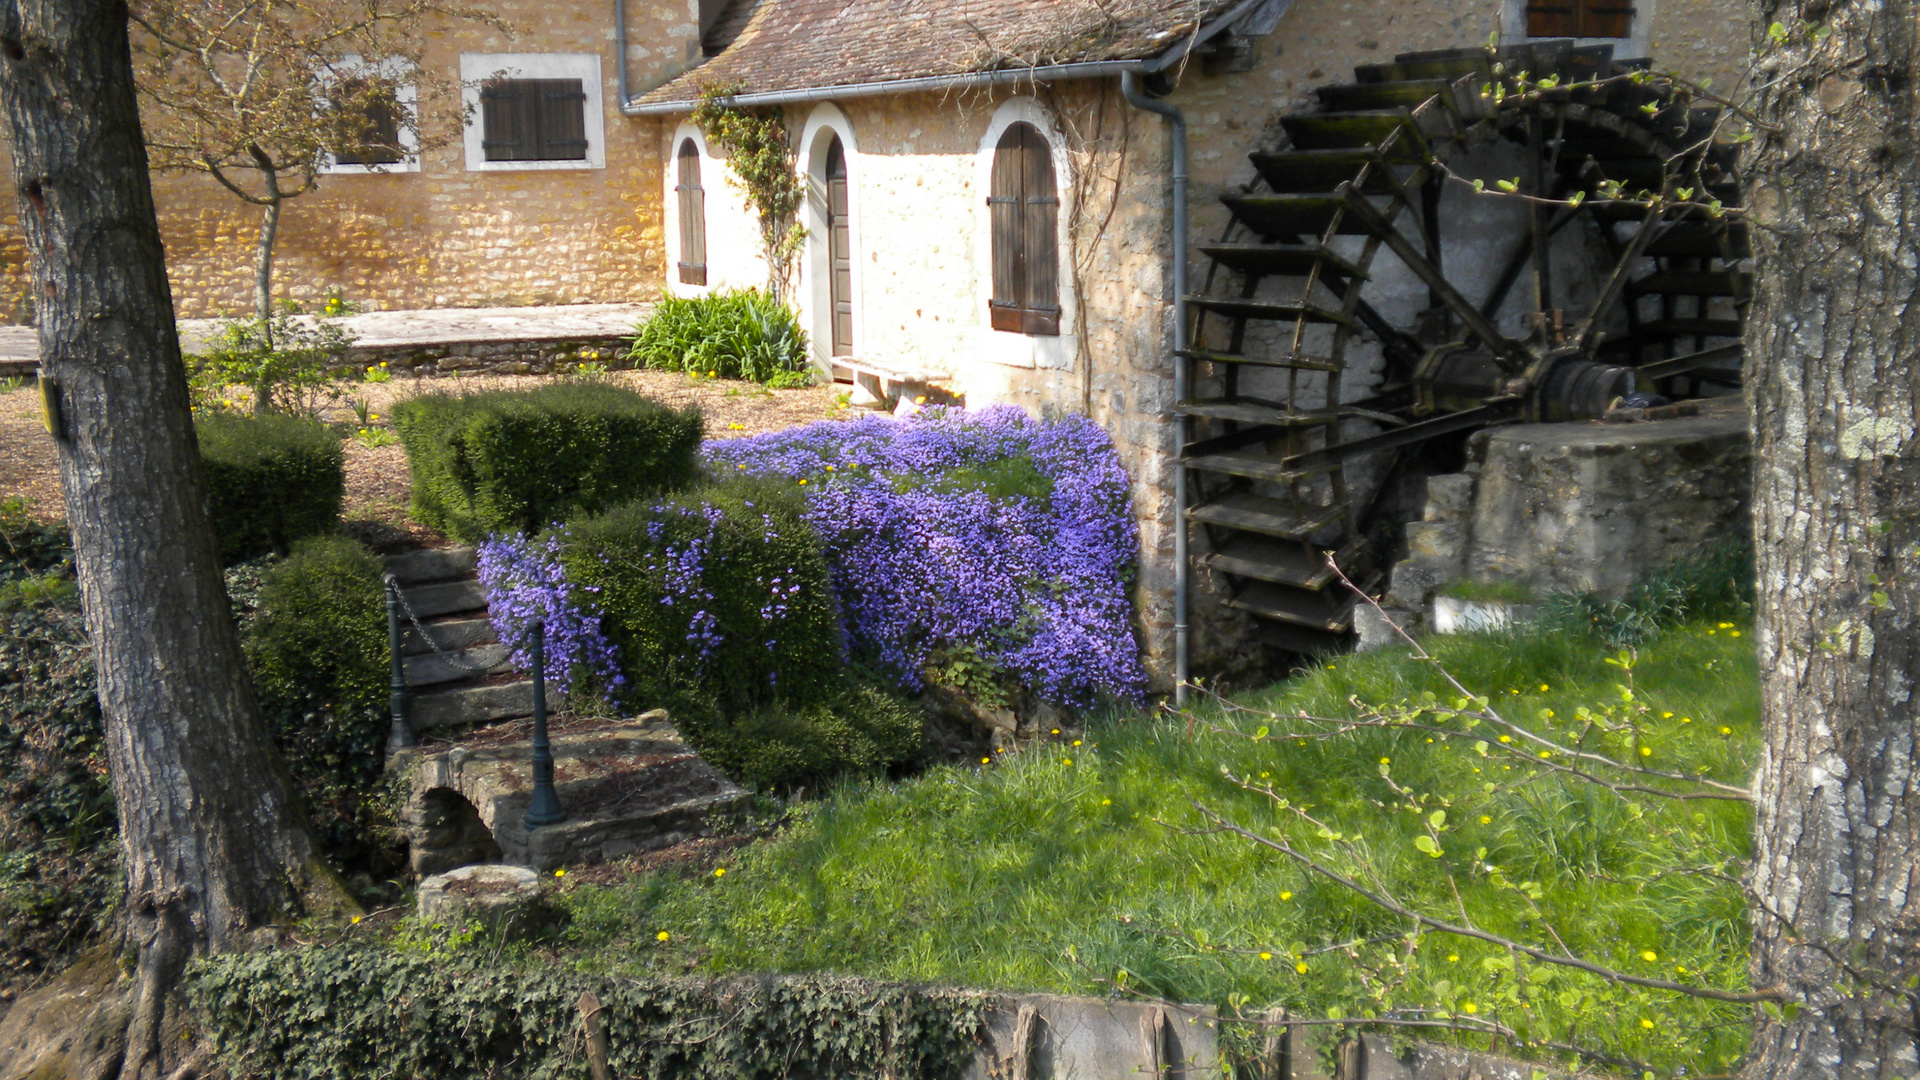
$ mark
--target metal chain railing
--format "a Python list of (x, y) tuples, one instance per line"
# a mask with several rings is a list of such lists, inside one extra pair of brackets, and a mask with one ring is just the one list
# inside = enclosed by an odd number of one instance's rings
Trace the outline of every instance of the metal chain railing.
[(458, 670), (476, 674), (490, 674), (505, 658), (490, 664), (475, 664), (441, 647), (406, 600), (397, 578), (391, 572), (383, 575), (388, 623), (390, 656), (390, 700), (391, 724), (387, 749), (389, 755), (419, 744), (411, 723), (411, 690), (406, 680), (403, 656), (403, 633), (401, 618), (403, 614), (431, 653)]

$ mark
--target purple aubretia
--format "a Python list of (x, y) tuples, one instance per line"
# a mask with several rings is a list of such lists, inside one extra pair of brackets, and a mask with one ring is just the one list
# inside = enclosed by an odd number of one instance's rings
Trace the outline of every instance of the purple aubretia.
[(809, 521), (821, 536), (851, 650), (909, 689), (918, 689), (939, 655), (965, 651), (984, 660), (1046, 701), (1084, 708), (1103, 698), (1138, 699), (1146, 685), (1127, 591), (1138, 549), (1124, 471), (1105, 432), (1083, 417), (1037, 422), (1015, 407), (974, 411), (929, 409), (906, 421), (871, 416), (851, 423), (824, 423), (743, 439), (708, 442), (704, 451), (714, 472), (780, 477), (806, 486)]
[(575, 677), (593, 677), (610, 698), (625, 681), (619, 671), (616, 652), (602, 630), (599, 606), (586, 588), (570, 584), (561, 565), (562, 536), (550, 535), (540, 542), (518, 534), (491, 537), (477, 548), (478, 577), (488, 596), (489, 616), (499, 640), (509, 647), (509, 662), (523, 672), (531, 668), (530, 627), (537, 619), (545, 622), (545, 662), (547, 682), (559, 693), (569, 692)]

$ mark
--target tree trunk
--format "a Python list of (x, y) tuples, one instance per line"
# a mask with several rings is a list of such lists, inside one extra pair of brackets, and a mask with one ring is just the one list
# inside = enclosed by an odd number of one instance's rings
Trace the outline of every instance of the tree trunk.
[(271, 338), (273, 255), (283, 200), (279, 195), (273, 176), (268, 174), (268, 183), (270, 194), (262, 210), (262, 216), (256, 251), (255, 272), (255, 314), (261, 325), (261, 330), (269, 347), (274, 344)]
[(165, 996), (186, 958), (197, 952), (243, 946), (253, 930), (286, 918), (310, 883), (330, 886), (277, 755), (260, 721), (241, 655), (207, 519), (186, 386), (135, 100), (124, 0), (0, 0), (0, 94), (9, 118), (22, 222), (31, 254), (44, 374), (54, 382), (64, 419), (60, 465), (84, 608), (94, 648), (127, 877), (127, 945), (138, 950), (137, 1005), (124, 1075), (146, 1075), (156, 1068), (158, 1027)]
[(1912, 777), (1920, 708), (1914, 681), (1920, 666), (1920, 313), (1916, 253), (1920, 247), (1920, 158), (1913, 149), (1916, 0), (1857, 5), (1761, 5), (1757, 113), (1775, 132), (1759, 134), (1750, 160), (1748, 204), (1755, 214), (1756, 284), (1747, 341), (1756, 458), (1755, 517), (1765, 747), (1757, 779), (1753, 979), (1756, 986), (1780, 986), (1799, 1008), (1761, 1017), (1746, 1075), (1756, 1078), (1920, 1076), (1913, 977), (1920, 976), (1920, 794)]

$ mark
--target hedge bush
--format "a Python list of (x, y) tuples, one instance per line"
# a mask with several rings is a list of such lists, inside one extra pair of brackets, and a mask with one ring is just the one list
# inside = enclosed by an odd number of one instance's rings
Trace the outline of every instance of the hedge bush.
[(340, 438), (319, 421), (276, 415), (247, 416), (216, 414), (197, 419), (196, 427), (210, 515), (223, 564), (230, 565), (267, 553), (285, 554), (298, 539), (334, 530), (338, 525), (344, 488), (343, 450)]
[(388, 729), (389, 657), (380, 559), (354, 540), (339, 535), (303, 540), (290, 557), (267, 568), (262, 575), (256, 609), (247, 626), (243, 643), (264, 717), (306, 799), (309, 815), (328, 853), (345, 864), (379, 863), (384, 826), (379, 801), (370, 795), (381, 778)]
[(872, 686), (849, 685), (827, 699), (802, 706), (769, 701), (730, 716), (696, 701), (680, 700), (672, 711), (676, 726), (703, 758), (737, 782), (760, 791), (787, 790), (841, 776), (867, 776), (924, 760), (927, 748), (924, 713), (912, 703)]
[(826, 1077), (866, 1080), (958, 1080), (981, 1038), (986, 998), (977, 992), (894, 986), (835, 976), (704, 981), (621, 978), (568, 972), (551, 965), (523, 969), (468, 953), (405, 955), (364, 947), (312, 947), (221, 955), (194, 962), (186, 982), (198, 1018), (230, 1074), (280, 1080), (331, 1080), (342, 1077), (518, 1077), (530, 1080), (586, 1080), (590, 1075), (577, 1001), (589, 989), (600, 1000), (612, 1074), (654, 1080), (779, 1080)]
[(698, 298), (664, 297), (651, 317), (639, 327), (630, 358), (650, 368), (683, 371), (702, 376), (744, 379), (779, 388), (805, 386), (814, 378), (807, 336), (786, 304), (753, 290), (721, 292)]
[(472, 542), (498, 532), (532, 533), (579, 512), (597, 512), (638, 497), (681, 489), (695, 478), (702, 419), (696, 406), (679, 411), (625, 389), (602, 384), (574, 382), (545, 386), (531, 391), (422, 396), (394, 404), (393, 422), (407, 449), (412, 479), (412, 515), (423, 524)]

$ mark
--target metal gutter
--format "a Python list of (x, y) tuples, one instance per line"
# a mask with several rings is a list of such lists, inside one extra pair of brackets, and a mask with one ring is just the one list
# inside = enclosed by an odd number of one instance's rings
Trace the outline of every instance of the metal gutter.
[[(1171, 152), (1172, 282), (1174, 326), (1173, 393), (1176, 409), (1189, 397), (1186, 359), (1180, 354), (1187, 349), (1188, 176), (1187, 129), (1184, 113), (1175, 105), (1146, 96), (1140, 89), (1138, 74), (1130, 69), (1119, 76), (1123, 97), (1132, 106), (1164, 116), (1171, 127)], [(1185, 512), (1187, 501), (1187, 472), (1180, 460), (1187, 438), (1188, 420), (1176, 411), (1173, 426), (1174, 494), (1174, 559), (1176, 575), (1174, 605), (1175, 654), (1175, 705), (1184, 705), (1190, 670), (1190, 569), (1188, 559), (1188, 530)]]

